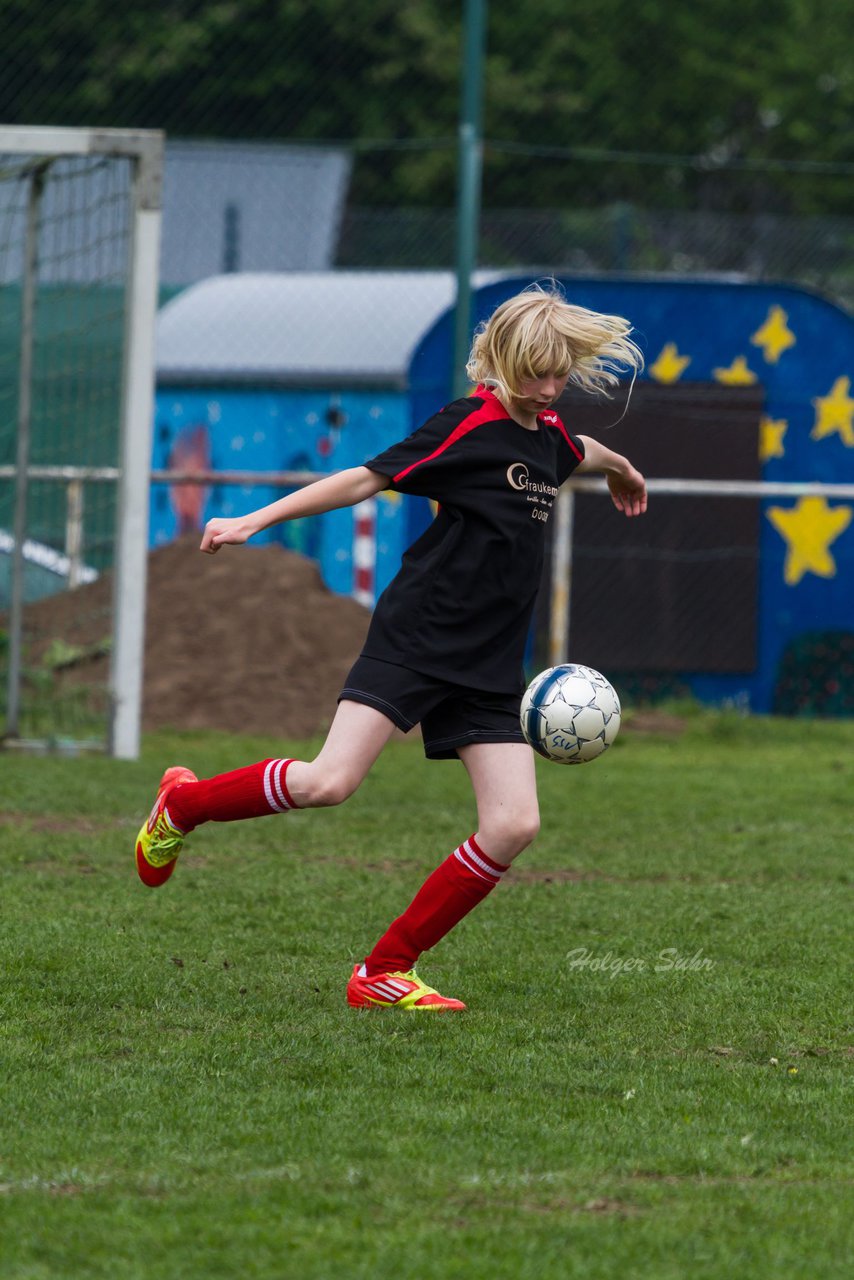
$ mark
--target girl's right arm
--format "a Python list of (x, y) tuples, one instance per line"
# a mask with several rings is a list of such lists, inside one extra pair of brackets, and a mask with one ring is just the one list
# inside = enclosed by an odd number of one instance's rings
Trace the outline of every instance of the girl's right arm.
[(615, 507), (629, 518), (642, 514), (647, 510), (647, 490), (643, 475), (634, 468), (627, 458), (609, 449), (596, 440), (585, 436), (578, 436), (585, 448), (585, 458), (575, 469), (576, 474), (593, 471), (603, 473)]
[(213, 518), (207, 522), (200, 546), (201, 551), (213, 554), (223, 545), (243, 543), (255, 534), (275, 524), (353, 505), (378, 493), (389, 486), (389, 478), (360, 465), (323, 478), (245, 516), (229, 518)]

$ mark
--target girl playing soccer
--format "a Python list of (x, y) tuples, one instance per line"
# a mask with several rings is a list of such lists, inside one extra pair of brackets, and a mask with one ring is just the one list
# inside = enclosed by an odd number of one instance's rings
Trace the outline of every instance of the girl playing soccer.
[(342, 803), (361, 784), (397, 726), (406, 732), (419, 722), (428, 759), (461, 759), (473, 785), (478, 828), (441, 863), (352, 974), (346, 990), (350, 1006), (461, 1011), (464, 1003), (441, 995), (415, 975), (415, 962), (488, 895), (539, 830), (534, 754), (523, 739), (519, 722), (523, 654), (543, 565), (546, 524), (559, 487), (572, 472), (603, 472), (616, 509), (631, 518), (646, 511), (645, 479), (627, 460), (590, 438), (570, 434), (552, 407), (569, 381), (592, 393), (615, 385), (619, 368), (637, 372), (643, 361), (627, 320), (569, 305), (559, 292), (535, 285), (502, 304), (476, 334), (467, 371), (477, 390), (444, 408), (410, 436), (361, 466), (329, 476), (244, 517), (210, 519), (200, 549), (211, 554), (280, 522), (355, 504), (386, 489), (433, 498), (440, 508), (432, 524), (404, 555), (401, 569), (377, 603), (362, 653), (348, 676), (327, 739), (315, 760), (270, 759), (202, 781), (180, 765), (166, 770), (149, 818), (136, 839), (136, 865), (143, 883), (156, 887), (170, 878), (186, 835), (205, 821), (228, 821)]

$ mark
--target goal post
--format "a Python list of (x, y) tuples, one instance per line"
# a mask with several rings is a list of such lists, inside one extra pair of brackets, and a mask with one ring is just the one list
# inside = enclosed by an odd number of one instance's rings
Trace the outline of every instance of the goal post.
[[(115, 758), (135, 759), (140, 745), (154, 364), (154, 331), (157, 305), (164, 141), (161, 131), (0, 126), (0, 294), (8, 294), (2, 316), (7, 332), (18, 329), (4, 356), (17, 364), (17, 394), (0, 403), (0, 480), (11, 486), (12, 532), (8, 579), (4, 746), (38, 746), (75, 738), (61, 722), (53, 723), (49, 701), (30, 714), (23, 696), (28, 555), (43, 562), (51, 554), (68, 564), (68, 593), (80, 583), (80, 546), (57, 549), (58, 529), (79, 529), (82, 494), (111, 486), (111, 498), (94, 502), (100, 513), (98, 538), (91, 538), (100, 570), (112, 572), (109, 633), (100, 646), (110, 656), (100, 731), (83, 731), (87, 744), (106, 746)], [(30, 518), (28, 494), (34, 484), (43, 490), (38, 529)], [(56, 514), (66, 500), (79, 505), (72, 520)], [(97, 290), (110, 294), (114, 312), (108, 315)], [(41, 305), (54, 312), (38, 329)], [(75, 649), (59, 634), (50, 643)], [(12, 319), (14, 295), (19, 295), (18, 318)], [(98, 328), (100, 347), (91, 335)]]
[(137, 153), (133, 184), (133, 221), (131, 226), (122, 399), (118, 542), (114, 581), (116, 626), (111, 679), (112, 709), (110, 752), (118, 758), (134, 759), (139, 753), (144, 655), (146, 579), (154, 391), (154, 355), (162, 201), (163, 137), (157, 133)]

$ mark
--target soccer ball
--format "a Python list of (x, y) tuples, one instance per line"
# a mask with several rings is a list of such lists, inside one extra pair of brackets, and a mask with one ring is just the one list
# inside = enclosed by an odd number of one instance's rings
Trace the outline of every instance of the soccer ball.
[(586, 763), (602, 754), (613, 742), (620, 727), (621, 709), (616, 691), (603, 675), (590, 667), (573, 664), (564, 664), (544, 670), (533, 679), (523, 696), (520, 715), (523, 734), (532, 748), (547, 759), (564, 764)]

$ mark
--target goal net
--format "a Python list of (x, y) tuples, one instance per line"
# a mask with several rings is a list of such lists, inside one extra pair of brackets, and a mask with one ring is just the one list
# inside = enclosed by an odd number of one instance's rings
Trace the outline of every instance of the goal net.
[(107, 748), (116, 756), (134, 758), (139, 744), (153, 368), (163, 135), (148, 131), (0, 128), (0, 701), (2, 742), (7, 747)]

